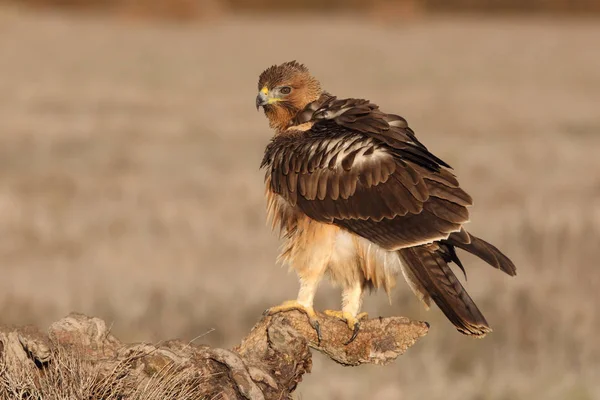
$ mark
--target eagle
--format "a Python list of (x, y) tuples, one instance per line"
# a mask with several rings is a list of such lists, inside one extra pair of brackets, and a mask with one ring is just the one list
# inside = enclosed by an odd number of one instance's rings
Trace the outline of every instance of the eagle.
[(494, 246), (468, 232), (463, 226), (469, 221), (468, 207), (472, 205), (472, 197), (463, 190), (448, 164), (433, 154), (418, 139), (403, 117), (384, 112), (368, 100), (353, 98), (340, 99), (323, 90), (319, 82), (303, 64), (293, 61), (269, 67), (259, 75), (256, 108), (262, 107), (274, 134), (266, 149), (261, 165), (265, 169), (267, 216), (273, 228), (279, 230), (283, 242), (279, 260), (296, 271), (300, 282), (300, 289), (296, 300), (287, 301), (266, 311), (269, 315), (293, 309), (304, 311), (320, 339), (319, 318), (312, 305), (319, 284), (325, 276), (342, 288), (341, 311), (325, 310), (325, 314), (343, 320), (349, 327), (349, 344), (359, 333), (360, 321), (368, 315), (360, 312), (364, 291), (383, 288), (389, 296), (398, 276), (402, 275), (415, 295), (428, 309), (432, 299), (460, 333), (481, 338), (491, 331), (490, 326), (448, 264), (453, 262), (467, 275), (456, 251), (460, 249), (479, 257), (493, 267), (513, 276), (517, 274), (514, 263)]

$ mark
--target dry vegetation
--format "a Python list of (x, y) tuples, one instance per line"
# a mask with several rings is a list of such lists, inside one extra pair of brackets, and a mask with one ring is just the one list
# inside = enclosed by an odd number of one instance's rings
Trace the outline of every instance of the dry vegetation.
[(136, 356), (125, 359), (107, 374), (101, 371), (96, 361), (87, 360), (82, 356), (57, 348), (52, 355), (52, 362), (43, 368), (43, 373), (39, 374), (23, 366), (15, 370), (9, 371), (7, 365), (0, 362), (0, 399), (22, 400), (73, 399), (132, 400), (196, 400), (201, 399), (200, 394), (203, 382), (201, 377), (191, 376), (189, 372), (179, 370), (174, 364), (167, 365), (165, 369), (156, 374), (149, 381), (134, 385), (128, 384), (124, 377), (132, 372)]
[(347, 325), (338, 319), (321, 314), (319, 319), (323, 330), (320, 340), (304, 313), (294, 310), (270, 316), (264, 316), (232, 351), (178, 340), (168, 340), (154, 345), (145, 343), (124, 344), (117, 339), (103, 320), (74, 313), (52, 324), (45, 334), (34, 327), (0, 328), (0, 399), (23, 400), (65, 399), (132, 400), (240, 399), (257, 400), (289, 400), (306, 373), (311, 372), (312, 362), (311, 347), (340, 364), (358, 366), (363, 364), (386, 365), (394, 361), (428, 332), (429, 327), (425, 322), (411, 321), (405, 317), (374, 318), (362, 321), (361, 332), (351, 344), (345, 344), (349, 334)]
[(16, 330), (0, 328), (0, 399), (23, 400), (72, 400), (76, 399), (129, 400), (186, 400), (211, 398), (206, 392), (211, 389), (207, 384), (211, 377), (207, 372), (191, 366), (193, 355), (197, 350), (188, 346), (182, 346), (187, 352), (187, 358), (183, 357), (186, 352), (176, 352), (144, 344), (124, 345), (111, 335), (103, 320), (73, 314), (51, 325), (49, 336), (32, 327), (20, 328)]
[[(274, 265), (277, 243), (265, 226), (260, 157), (270, 134), (263, 116), (253, 108), (257, 76), (265, 66), (294, 58), (307, 63), (329, 91), (344, 96), (362, 96), (406, 117), (424, 143), (454, 167), (462, 183), (475, 199), (470, 230), (502, 248), (518, 264), (518, 277), (508, 279), (475, 259), (464, 257), (469, 275), (467, 287), (496, 331), (484, 340), (470, 340), (457, 333), (436, 308), (426, 313), (404, 284), (394, 294), (392, 306), (381, 293), (365, 299), (370, 315), (403, 315), (431, 322), (431, 334), (393, 366), (349, 368), (325, 366), (319, 357), (299, 390), (299, 397), (310, 399), (366, 398), (391, 399), (560, 399), (589, 400), (600, 398), (600, 312), (600, 246), (600, 115), (597, 110), (600, 97), (600, 28), (595, 20), (425, 19), (400, 26), (380, 26), (353, 18), (296, 17), (226, 18), (210, 24), (179, 26), (135, 26), (101, 19), (27, 13), (8, 9), (0, 11), (0, 261), (0, 323), (45, 325), (75, 309), (111, 321), (118, 336), (127, 341), (181, 338), (187, 341), (216, 328), (200, 340), (213, 346), (231, 347), (249, 330), (264, 309), (296, 294), (297, 278)], [(337, 307), (339, 293), (324, 286), (316, 301), (319, 308)]]

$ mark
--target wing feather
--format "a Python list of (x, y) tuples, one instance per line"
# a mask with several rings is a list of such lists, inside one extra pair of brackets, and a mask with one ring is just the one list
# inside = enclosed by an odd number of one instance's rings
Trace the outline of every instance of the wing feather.
[(448, 165), (432, 154), (418, 140), (403, 118), (395, 115), (382, 113), (377, 106), (360, 99), (339, 100), (330, 96), (298, 114), (296, 123), (312, 122), (311, 128), (303, 131), (291, 129), (274, 137), (267, 147), (262, 165), (267, 167), (267, 175), (271, 183), (271, 189), (312, 218), (319, 221), (338, 225), (390, 250), (395, 250), (448, 238), (453, 232), (458, 232), (469, 217), (467, 208), (471, 203), (471, 197), (460, 188), (454, 175), (446, 169)]

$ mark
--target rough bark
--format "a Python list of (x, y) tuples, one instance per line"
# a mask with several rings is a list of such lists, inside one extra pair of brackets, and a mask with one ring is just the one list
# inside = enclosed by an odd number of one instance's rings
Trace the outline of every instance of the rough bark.
[[(345, 345), (351, 334), (346, 324), (334, 318), (319, 314), (323, 339), (318, 344), (317, 336), (304, 314), (298, 311), (290, 311), (262, 318), (238, 346), (230, 350), (191, 344), (176, 340), (155, 344), (123, 344), (111, 334), (104, 321), (79, 314), (72, 314), (52, 324), (46, 335), (33, 327), (17, 328), (0, 328), (0, 386), (12, 384), (11, 375), (27, 371), (28, 376), (41, 377), (50, 375), (46, 370), (70, 357), (80, 359), (94, 366), (99, 384), (110, 384), (118, 393), (113, 398), (126, 398), (141, 387), (147, 388), (159, 376), (168, 374), (179, 379), (167, 379), (171, 387), (170, 392), (176, 399), (173, 388), (178, 385), (193, 387), (194, 395), (200, 398), (244, 399), (289, 399), (305, 373), (311, 372), (312, 361), (310, 348), (320, 351), (338, 363), (351, 366), (363, 364), (387, 364), (403, 353), (428, 331), (428, 323), (411, 321), (403, 317), (378, 318), (362, 321), (360, 333), (352, 343)], [(44, 379), (34, 379), (36, 386)], [(161, 399), (168, 397), (163, 390)], [(60, 373), (61, 379), (67, 379)]]

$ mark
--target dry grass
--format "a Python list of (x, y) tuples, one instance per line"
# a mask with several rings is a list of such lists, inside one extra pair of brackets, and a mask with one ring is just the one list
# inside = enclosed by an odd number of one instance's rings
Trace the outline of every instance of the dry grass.
[[(484, 340), (471, 340), (458, 334), (436, 308), (426, 313), (404, 284), (397, 289), (391, 307), (382, 293), (367, 298), (365, 308), (373, 315), (404, 315), (432, 322), (431, 335), (392, 367), (344, 369), (316, 357), (313, 372), (299, 388), (299, 397), (314, 399), (360, 398), (397, 399), (600, 399), (600, 312), (600, 247), (600, 114), (600, 54), (595, 50), (600, 39), (597, 21), (427, 19), (386, 28), (350, 18), (288, 17), (234, 18), (203, 26), (130, 26), (91, 17), (82, 19), (0, 11), (0, 234), (1, 238), (0, 323), (33, 323), (42, 327), (75, 309), (114, 322), (114, 332), (125, 341), (192, 338), (214, 327), (215, 331), (201, 340), (216, 346), (233, 346), (251, 327), (264, 308), (296, 295), (297, 278), (274, 265), (277, 242), (265, 227), (262, 174), (257, 168), (270, 133), (265, 119), (253, 109), (257, 75), (268, 65), (295, 58), (308, 64), (329, 91), (344, 96), (362, 96), (407, 117), (417, 134), (435, 153), (453, 165), (463, 185), (476, 200), (470, 230), (502, 248), (518, 265), (518, 276), (513, 280), (466, 256), (469, 278), (467, 287), (496, 331)], [(337, 307), (339, 293), (324, 285), (317, 299), (318, 308)]]
[(174, 364), (169, 364), (145, 382), (136, 382), (127, 379), (134, 367), (134, 355), (115, 364), (114, 369), (106, 370), (106, 364), (102, 364), (103, 368), (96, 362), (86, 360), (85, 356), (62, 348), (56, 348), (52, 353), (50, 362), (42, 367), (42, 372), (38, 373), (24, 365), (13, 365), (5, 364), (0, 356), (0, 400), (62, 400), (85, 399), (114, 400), (197, 400), (205, 398), (201, 395), (203, 378), (196, 376), (192, 370), (178, 367)]

